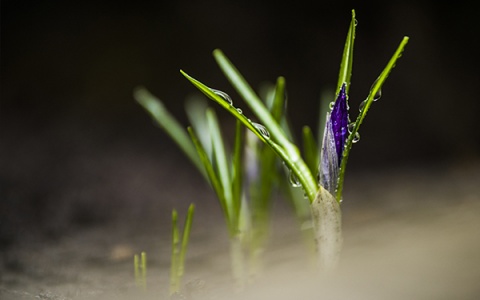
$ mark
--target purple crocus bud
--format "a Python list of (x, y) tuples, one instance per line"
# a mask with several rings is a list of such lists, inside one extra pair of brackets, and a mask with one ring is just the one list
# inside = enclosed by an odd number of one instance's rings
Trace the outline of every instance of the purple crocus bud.
[(329, 191), (333, 195), (335, 192), (338, 180), (339, 169), (341, 162), (344, 148), (348, 135), (348, 109), (346, 91), (346, 86), (343, 84), (331, 111), (327, 115), (321, 152), (321, 158), (319, 169), (320, 185)]
[(334, 134), (335, 144), (336, 151), (338, 159), (338, 164), (340, 165), (342, 158), (344, 148), (348, 135), (348, 109), (346, 92), (345, 88), (347, 87), (343, 84), (330, 114), (330, 120), (332, 125), (332, 129)]

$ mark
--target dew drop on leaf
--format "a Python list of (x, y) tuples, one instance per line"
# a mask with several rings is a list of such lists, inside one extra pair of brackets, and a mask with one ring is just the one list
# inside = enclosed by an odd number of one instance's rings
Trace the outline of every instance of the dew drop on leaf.
[(349, 124), (348, 125), (348, 132), (351, 134), (355, 126), (355, 123), (353, 122)]
[(233, 105), (233, 102), (230, 96), (226, 93), (222, 91), (214, 89), (211, 88), (210, 90), (214, 93), (222, 98), (227, 102), (230, 104), (228, 105)]
[(242, 114), (242, 109), (238, 108), (236, 108), (237, 112), (240, 114)]
[(356, 143), (360, 140), (360, 136), (359, 132), (356, 132), (355, 135), (352, 140), (352, 143)]
[(289, 171), (289, 180), (292, 186), (295, 187), (300, 187), (301, 185), (300, 181), (299, 180), (295, 174), (295, 173), (290, 170)]
[(361, 113), (363, 109), (367, 101), (368, 100), (365, 100), (361, 102), (359, 106), (359, 110)]
[(258, 123), (252, 122), (253, 126), (259, 131), (262, 136), (268, 139), (270, 138), (270, 134), (266, 128), (262, 125)]
[[(375, 94), (373, 98), (373, 101), (376, 101), (380, 99), (382, 95), (381, 86)], [(372, 85), (370, 89), (371, 92), (372, 90), (376, 84), (378, 82), (379, 78), (377, 78)]]
[(382, 95), (382, 92), (380, 88), (376, 93), (373, 98), (373, 101), (376, 101), (380, 99)]

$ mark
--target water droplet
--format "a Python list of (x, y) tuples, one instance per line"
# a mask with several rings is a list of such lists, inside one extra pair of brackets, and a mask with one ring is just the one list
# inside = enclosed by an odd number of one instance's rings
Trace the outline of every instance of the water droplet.
[(348, 132), (351, 134), (355, 126), (355, 123), (352, 123), (348, 124)]
[(359, 106), (359, 111), (362, 112), (363, 108), (364, 108), (367, 101), (368, 100), (365, 100), (361, 102)]
[(230, 96), (226, 93), (222, 91), (211, 88), (210, 90), (214, 93), (222, 98), (226, 101), (231, 105), (233, 105), (233, 102)]
[[(382, 95), (382, 93), (381, 86), (375, 94), (373, 98), (373, 101), (376, 101), (380, 99)], [(377, 78), (372, 85), (370, 89), (371, 90), (372, 90), (374, 86), (375, 86), (379, 79), (380, 78)]]
[(352, 143), (356, 143), (360, 140), (360, 136), (359, 132), (356, 132), (355, 135), (352, 140)]
[(236, 109), (239, 114), (242, 114), (242, 109), (238, 108)]
[(295, 187), (300, 187), (301, 185), (300, 181), (299, 180), (295, 174), (295, 173), (290, 170), (289, 173), (289, 180), (292, 186)]
[(335, 102), (333, 101), (329, 103), (329, 109), (332, 110), (334, 106)]
[(382, 95), (382, 91), (380, 88), (376, 93), (373, 98), (373, 101), (376, 101), (380, 99)]
[(265, 126), (262, 125), (258, 123), (252, 122), (253, 126), (261, 133), (263, 137), (268, 138), (266, 139), (270, 138), (270, 135), (268, 131), (265, 127)]

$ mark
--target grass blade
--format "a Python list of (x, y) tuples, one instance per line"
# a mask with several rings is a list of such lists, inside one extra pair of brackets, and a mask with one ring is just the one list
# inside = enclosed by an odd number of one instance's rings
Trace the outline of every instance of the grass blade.
[(262, 123), (269, 131), (276, 141), (285, 148), (291, 147), (297, 149), (287, 138), (278, 122), (274, 118), (270, 112), (244, 78), (236, 68), (224, 54), (220, 49), (215, 49), (213, 53), (216, 60), (225, 75), (232, 85), (242, 97), (251, 110), (252, 110)]
[(318, 173), (319, 155), (318, 147), (312, 132), (309, 126), (304, 126), (302, 131), (303, 137), (303, 149), (304, 153), (305, 161), (312, 174)]
[(195, 210), (195, 206), (192, 202), (189, 207), (187, 215), (185, 220), (181, 246), (179, 254), (178, 265), (178, 269), (177, 276), (179, 279), (179, 283), (180, 285), (180, 281), (184, 274), (185, 266), (185, 258), (187, 250), (190, 234), (193, 221), (193, 218)]
[(309, 170), (305, 163), (301, 158), (298, 150), (295, 146), (289, 147), (288, 145), (293, 145), (287, 141), (288, 151), (284, 149), (283, 145), (279, 145), (270, 138), (271, 133), (254, 123), (244, 115), (238, 111), (235, 107), (216, 94), (208, 87), (199, 81), (195, 79), (183, 71), (181, 72), (188, 80), (208, 97), (219, 104), (228, 111), (245, 126), (255, 134), (262, 141), (270, 146), (285, 163), (290, 170), (295, 174), (302, 185), (308, 198), (312, 202), (315, 198), (318, 187), (315, 180)]
[(236, 124), (234, 147), (233, 159), (232, 164), (233, 169), (232, 182), (232, 206), (235, 213), (235, 223), (238, 224), (241, 210), (242, 184), (243, 184), (243, 161), (242, 157), (243, 151), (243, 141), (242, 134), (243, 136), (242, 123), (237, 119)]
[(272, 105), (270, 109), (270, 113), (275, 121), (279, 124), (280, 124), (281, 119), (284, 114), (284, 109), (286, 101), (286, 94), (285, 90), (286, 82), (284, 77), (278, 77), (277, 80), (275, 87), (275, 91)]
[(174, 117), (170, 114), (161, 101), (144, 88), (142, 87), (137, 87), (134, 92), (134, 97), (139, 104), (143, 106), (166, 133), (170, 136), (193, 163), (202, 174), (206, 178), (206, 173), (198, 156), (194, 146), (186, 131)]
[(335, 94), (338, 94), (343, 84), (346, 83), (346, 91), (348, 95), (348, 93), (350, 86), (352, 72), (353, 60), (353, 54), (355, 34), (356, 22), (355, 16), (355, 12), (356, 11), (352, 10), (352, 18), (346, 40), (340, 68), (339, 76), (336, 90)]
[(228, 159), (225, 152), (225, 146), (216, 114), (212, 108), (208, 108), (206, 113), (207, 121), (209, 128), (213, 149), (213, 158), (214, 158), (217, 171), (217, 177), (221, 183), (224, 194), (226, 208), (228, 212), (228, 215), (231, 221), (235, 219), (236, 214), (233, 210), (232, 201), (232, 197), (231, 174), (229, 168)]
[(172, 247), (171, 258), (170, 281), (170, 295), (179, 292), (180, 286), (178, 280), (178, 273), (179, 251), (179, 242), (180, 240), (178, 226), (178, 213), (174, 208), (172, 211)]
[(206, 118), (206, 111), (208, 107), (207, 99), (200, 95), (196, 95), (198, 96), (188, 98), (185, 105), (185, 110), (191, 125), (194, 128), (197, 135), (205, 150), (208, 155), (209, 159), (212, 160), (212, 149), (211, 136)]
[(343, 187), (345, 172), (349, 154), (353, 144), (353, 140), (355, 137), (369, 109), (375, 98), (378, 93), (394, 67), (397, 61), (401, 56), (408, 42), (409, 37), (404, 37), (400, 44), (386, 66), (372, 86), (368, 96), (364, 103), (363, 107), (360, 112), (356, 120), (349, 136), (346, 143), (341, 164), (338, 184), (336, 198), (338, 200), (340, 200), (342, 196)]
[(208, 158), (208, 156), (198, 138), (192, 128), (188, 127), (187, 129), (196, 148), (200, 158), (205, 168), (207, 175), (212, 186), (216, 194), (222, 209), (223, 214), (224, 214), (229, 231), (230, 234), (234, 234), (235, 230), (232, 226), (231, 217), (228, 210), (226, 201), (224, 191), (222, 184), (217, 175), (212, 164)]

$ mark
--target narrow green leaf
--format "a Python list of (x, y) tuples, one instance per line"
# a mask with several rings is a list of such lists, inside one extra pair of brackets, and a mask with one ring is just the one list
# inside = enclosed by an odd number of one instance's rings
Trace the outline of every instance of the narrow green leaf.
[(216, 94), (208, 87), (199, 81), (189, 75), (182, 70), (179, 71), (185, 76), (192, 84), (209, 98), (213, 100), (229, 112), (236, 118), (240, 120), (244, 125), (255, 133), (262, 141), (265, 139), (258, 129), (255, 127), (251, 121), (246, 119), (247, 118), (232, 105)]
[(317, 137), (318, 149), (322, 149), (323, 140), (325, 125), (326, 127), (326, 119), (327, 113), (329, 109), (330, 102), (334, 99), (334, 95), (333, 91), (329, 90), (323, 90), (320, 96), (319, 115), (319, 117), (317, 127), (318, 128)]
[(319, 149), (316, 142), (310, 127), (304, 126), (302, 131), (303, 135), (303, 146), (305, 161), (310, 170), (312, 174), (318, 173), (319, 157)]
[(134, 274), (135, 282), (137, 287), (141, 287), (142, 285), (142, 280), (140, 276), (140, 261), (139, 256), (140, 255), (136, 254), (134, 256)]
[(142, 87), (139, 87), (134, 90), (134, 97), (139, 104), (143, 106), (160, 126), (175, 142), (202, 174), (205, 178), (206, 176), (205, 171), (195, 149), (195, 148), (186, 131), (174, 117), (170, 114), (161, 101), (150, 93), (149, 91)]
[(170, 280), (170, 295), (171, 295), (179, 291), (178, 272), (178, 266), (179, 242), (180, 236), (179, 238), (178, 221), (178, 213), (174, 208), (172, 211), (172, 248), (171, 257)]
[(288, 141), (294, 141), (293, 131), (290, 125), (287, 115), (286, 110), (287, 106), (286, 85), (286, 81), (284, 77), (279, 77), (276, 82), (274, 96), (274, 101), (270, 111), (272, 115), (275, 120), (280, 126), (286, 137)]
[(241, 96), (249, 107), (255, 114), (262, 123), (268, 129), (272, 136), (282, 147), (292, 149), (288, 151), (298, 151), (295, 146), (288, 140), (281, 127), (275, 120), (274, 118), (260, 99), (238, 70), (224, 54), (220, 49), (215, 49), (213, 53), (215, 59), (223, 72), (232, 85)]
[(352, 17), (347, 36), (341, 62), (339, 76), (335, 95), (338, 94), (340, 90), (343, 83), (346, 83), (346, 89), (347, 95), (349, 90), (352, 72), (353, 60), (353, 54), (355, 34), (356, 22), (355, 16), (355, 12), (356, 11), (352, 10)]
[(190, 235), (193, 219), (195, 209), (195, 205), (192, 203), (189, 207), (187, 215), (185, 220), (181, 246), (179, 254), (178, 265), (178, 270), (177, 275), (180, 281), (184, 274), (185, 266), (185, 258), (187, 250)]
[(213, 109), (209, 108), (206, 112), (207, 121), (211, 135), (212, 144), (213, 148), (213, 156), (215, 160), (216, 164), (217, 173), (217, 177), (221, 183), (224, 196), (226, 203), (226, 208), (228, 212), (228, 215), (232, 221), (235, 215), (233, 208), (232, 190), (231, 179), (231, 174), (229, 169), (229, 165), (227, 156), (225, 152), (225, 146), (222, 135), (219, 123), (215, 113)]
[(280, 124), (282, 116), (284, 115), (284, 109), (286, 98), (285, 87), (286, 85), (285, 78), (280, 76), (277, 80), (275, 87), (275, 91), (272, 106), (270, 110), (270, 112), (274, 120), (279, 124)]
[(393, 55), (380, 75), (374, 83), (365, 102), (361, 111), (356, 120), (349, 136), (346, 143), (341, 164), (338, 184), (336, 198), (338, 200), (340, 200), (342, 196), (345, 171), (350, 151), (352, 147), (354, 139), (370, 107), (390, 73), (395, 66), (397, 61), (401, 56), (408, 42), (409, 37), (405, 36)]
[(318, 188), (316, 182), (305, 163), (301, 158), (298, 150), (296, 147), (292, 148), (287, 146), (289, 151), (286, 151), (283, 147), (276, 143), (270, 138), (273, 134), (268, 132), (265, 128), (261, 128), (258, 124), (254, 124), (251, 120), (241, 113), (232, 105), (216, 94), (208, 87), (181, 70), (181, 72), (188, 80), (208, 97), (218, 103), (228, 111), (245, 126), (264, 142), (270, 146), (280, 157), (284, 161), (287, 166), (298, 178), (303, 187), (308, 198), (312, 201), (315, 199), (316, 192)]
[(200, 158), (204, 166), (210, 182), (216, 194), (222, 209), (227, 225), (229, 229), (229, 233), (233, 235), (235, 232), (235, 228), (232, 227), (231, 217), (228, 210), (224, 192), (223, 187), (216, 173), (212, 164), (208, 158), (207, 154), (204, 149), (193, 130), (190, 126), (187, 129), (198, 152)]
[(241, 207), (242, 187), (243, 181), (243, 161), (242, 157), (243, 151), (243, 137), (242, 123), (237, 119), (236, 124), (234, 147), (233, 160), (232, 165), (233, 169), (232, 184), (232, 202), (233, 210), (235, 217), (235, 223), (238, 224)]
[[(290, 169), (295, 173), (306, 192), (310, 201), (314, 200), (316, 192), (318, 188), (315, 180), (300, 156), (300, 153), (298, 149), (288, 138), (282, 127), (278, 124), (262, 102), (238, 70), (223, 53), (220, 49), (215, 49), (213, 54), (218, 64), (227, 78), (261, 122), (269, 131), (272, 137), (282, 148), (289, 155), (289, 160), (295, 163), (295, 167)], [(303, 172), (301, 174), (297, 173), (297, 171)]]
[(185, 104), (185, 110), (187, 114), (189, 120), (204, 148), (210, 160), (212, 160), (212, 149), (211, 136), (206, 118), (206, 111), (208, 107), (207, 99), (204, 98), (203, 95), (196, 95), (188, 98)]
[(141, 275), (143, 287), (145, 289), (147, 288), (147, 284), (146, 280), (147, 276), (147, 256), (146, 252), (141, 252), (141, 266), (140, 264), (141, 270)]
[[(259, 156), (258, 159), (260, 176), (257, 186), (256, 184), (257, 192), (257, 197), (253, 202), (251, 206), (255, 208), (252, 210), (253, 214), (258, 214), (257, 218), (263, 219), (267, 217), (269, 212), (271, 195), (273, 188), (273, 182), (276, 178), (276, 154), (271, 148), (266, 145), (262, 145), (261, 149), (258, 149)], [(266, 219), (262, 221), (266, 224)]]

